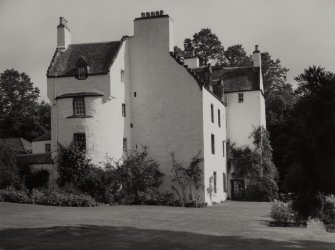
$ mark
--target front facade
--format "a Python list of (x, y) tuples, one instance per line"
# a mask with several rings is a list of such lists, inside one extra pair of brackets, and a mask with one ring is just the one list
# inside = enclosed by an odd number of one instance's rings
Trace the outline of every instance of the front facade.
[[(261, 105), (262, 91), (260, 83), (255, 83), (247, 77), (252, 83), (248, 90), (257, 94), (246, 97), (248, 107), (252, 102), (253, 110), (257, 110), (248, 122), (249, 116), (243, 117), (244, 108), (235, 107), (233, 94), (244, 92), (243, 88), (235, 87), (236, 92), (225, 93), (225, 84), (234, 85), (234, 78), (226, 78), (226, 69), (211, 66), (199, 67), (196, 58), (182, 59), (173, 54), (173, 20), (161, 11), (148, 13), (144, 13), (134, 20), (134, 35), (130, 37), (126, 36), (119, 41), (101, 43), (71, 44), (70, 32), (65, 19), (61, 18), (57, 29), (58, 45), (48, 70), (48, 96), (52, 104), (51, 152), (55, 158), (58, 144), (67, 145), (74, 142), (86, 149), (87, 155), (94, 162), (98, 164), (104, 161), (106, 155), (116, 160), (121, 159), (125, 152), (139, 149), (143, 146), (148, 146), (150, 156), (160, 164), (160, 169), (165, 175), (164, 181), (161, 187), (162, 191), (171, 190), (172, 158), (170, 154), (174, 153), (176, 161), (187, 167), (193, 157), (199, 153), (204, 160), (201, 165), (204, 188), (199, 191), (200, 200), (209, 204), (225, 200), (228, 195), (228, 186), (226, 160), (226, 142), (229, 137), (239, 143), (248, 143), (247, 139), (238, 139), (252, 132), (252, 127), (261, 125)], [(246, 73), (250, 74), (259, 74), (260, 68), (251, 67)], [(238, 112), (233, 116), (228, 112)], [(242, 124), (236, 127), (233, 123)]]

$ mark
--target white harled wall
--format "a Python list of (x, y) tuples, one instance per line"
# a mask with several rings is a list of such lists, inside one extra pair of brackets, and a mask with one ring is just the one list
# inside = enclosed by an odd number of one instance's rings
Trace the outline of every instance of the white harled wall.
[[(190, 74), (170, 56), (169, 51), (173, 48), (171, 40), (172, 38), (172, 20), (168, 17), (159, 17), (161, 18), (135, 20), (135, 35), (129, 39), (130, 50), (131, 108), (131, 121), (134, 127), (131, 129), (132, 137), (132, 149), (140, 148), (143, 145), (149, 146), (149, 153), (152, 158), (159, 162), (161, 171), (168, 177), (171, 177), (172, 159), (170, 154), (174, 151), (176, 160), (181, 163), (186, 167), (197, 153), (201, 152), (200, 156), (203, 157), (202, 97), (201, 89)], [(171, 191), (171, 185), (169, 178), (165, 178), (162, 189)], [(204, 199), (203, 190), (200, 198)], [(132, 94), (136, 91), (136, 97)]]
[(32, 152), (33, 154), (42, 153), (46, 153), (45, 149), (45, 145), (48, 144), (52, 145), (50, 140), (47, 141), (38, 141), (32, 142)]
[[(204, 176), (205, 196), (205, 200), (209, 205), (213, 202), (221, 202), (227, 198), (227, 193), (224, 189), (223, 173), (225, 173), (227, 177), (226, 154), (226, 144), (223, 150), (223, 141), (226, 141), (226, 109), (224, 105), (206, 89), (203, 87), (203, 125), (204, 147)], [(211, 143), (211, 134), (214, 134), (215, 138), (215, 154), (212, 154)], [(210, 193), (208, 189), (210, 187), (214, 188), (214, 171), (216, 172), (217, 178), (216, 182), (217, 190), (216, 194), (213, 189)], [(212, 122), (211, 117), (211, 103), (214, 108), (214, 122)], [(221, 126), (219, 128), (218, 118), (218, 109), (220, 110)]]
[[(119, 55), (114, 62), (110, 73), (101, 75), (89, 75), (86, 80), (78, 80), (74, 77), (48, 78), (48, 96), (52, 103), (52, 152), (56, 152), (57, 143), (64, 145), (68, 145), (72, 142), (74, 133), (86, 133), (87, 156), (97, 163), (104, 161), (106, 154), (118, 161), (122, 156), (122, 147), (124, 132), (124, 120), (121, 107), (124, 102), (124, 87), (125, 83), (121, 83), (121, 69), (124, 69), (124, 44), (120, 50)], [(85, 97), (85, 106), (87, 118), (69, 118), (73, 113), (73, 98), (69, 98), (55, 99), (55, 97), (65, 94), (72, 93), (79, 93), (81, 92), (97, 92), (103, 94), (104, 96)]]

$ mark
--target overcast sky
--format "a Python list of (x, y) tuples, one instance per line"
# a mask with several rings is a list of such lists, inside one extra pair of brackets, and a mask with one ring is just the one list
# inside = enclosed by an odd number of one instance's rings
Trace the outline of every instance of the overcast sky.
[(218, 36), (225, 48), (235, 44), (242, 44), (248, 53), (252, 53), (255, 44), (260, 44), (260, 50), (269, 52), (273, 57), (281, 60), (283, 66), (289, 68), (288, 81), (292, 83), (294, 77), (303, 71), (308, 65), (320, 65), (335, 73), (335, 0), (242, 0), (227, 1), (221, 0), (129, 0), (72, 0), (0, 0), (0, 72), (10, 68), (27, 73), (35, 84), (41, 91), (41, 99), (48, 100), (46, 94), (46, 72), (56, 46), (56, 29), (61, 15), (69, 21), (73, 43), (97, 42), (118, 40), (124, 35), (133, 35), (133, 19), (139, 17), (141, 12), (164, 10), (174, 21), (174, 44), (183, 47), (183, 40), (203, 28), (208, 27)]

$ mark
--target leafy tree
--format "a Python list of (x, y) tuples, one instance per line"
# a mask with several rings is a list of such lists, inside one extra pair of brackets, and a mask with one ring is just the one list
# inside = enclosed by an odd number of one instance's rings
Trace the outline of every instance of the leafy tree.
[(20, 182), (20, 179), (19, 170), (16, 164), (15, 152), (10, 149), (7, 144), (6, 144), (0, 140), (0, 190), (9, 186), (13, 186), (18, 187)]
[(227, 67), (241, 67), (252, 66), (253, 64), (252, 57), (247, 54), (245, 50), (240, 43), (229, 47), (225, 50), (223, 54), (224, 56), (225, 57), (221, 58), (219, 64), (221, 64)]
[(199, 58), (200, 62), (200, 65), (205, 65), (209, 62), (212, 61), (216, 61), (220, 58), (223, 53), (224, 49), (220, 41), (217, 36), (213, 33), (212, 32), (210, 28), (206, 28), (202, 29), (193, 35), (193, 39), (186, 38), (184, 41), (184, 49), (185, 51), (188, 55), (192, 53), (193, 47), (195, 50), (196, 54)]
[(269, 201), (276, 198), (278, 189), (276, 182), (278, 175), (277, 169), (272, 160), (272, 149), (270, 143), (268, 131), (261, 127), (255, 129), (251, 136), (254, 138), (255, 149), (251, 149), (249, 146), (237, 148), (234, 144), (228, 143), (228, 171), (233, 173), (233, 176), (237, 178), (242, 178), (247, 180), (246, 190), (244, 199), (248, 200), (263, 201)]
[(22, 137), (30, 140), (35, 138), (44, 133), (50, 129), (50, 105), (43, 102), (40, 105), (37, 100), (39, 96), (39, 89), (33, 85), (28, 75), (24, 73), (20, 73), (13, 69), (9, 69), (0, 74), (0, 138), (13, 137)]

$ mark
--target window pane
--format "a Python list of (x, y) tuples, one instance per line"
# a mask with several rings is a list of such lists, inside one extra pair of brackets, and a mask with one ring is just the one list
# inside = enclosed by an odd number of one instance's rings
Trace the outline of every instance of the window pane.
[(74, 98), (74, 115), (85, 115), (85, 105), (84, 98), (82, 97), (76, 97), (78, 98)]
[(243, 93), (238, 93), (238, 102), (241, 103), (245, 100), (244, 99)]

